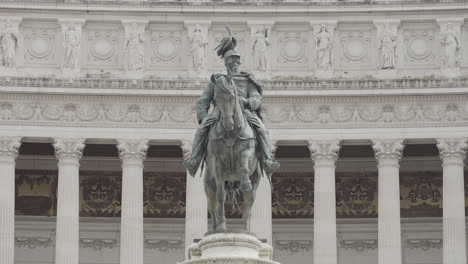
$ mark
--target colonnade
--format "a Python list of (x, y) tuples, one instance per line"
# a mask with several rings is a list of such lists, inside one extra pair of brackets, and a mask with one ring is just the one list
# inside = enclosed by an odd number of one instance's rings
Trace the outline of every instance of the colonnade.
[[(77, 138), (55, 139), (54, 147), (58, 165), (58, 190), (55, 264), (79, 264), (79, 164), (86, 140)], [(443, 168), (443, 264), (466, 264), (465, 198), (464, 189), (464, 160), (466, 156), (467, 138), (439, 138), (437, 142)], [(378, 264), (402, 263), (399, 187), (399, 164), (404, 146), (404, 139), (373, 140), (373, 147), (378, 164)], [(335, 170), (340, 148), (340, 140), (308, 141), (314, 168), (314, 263), (327, 264), (337, 264), (336, 198), (335, 191)], [(143, 164), (148, 146), (148, 140), (118, 140), (119, 155), (122, 162), (122, 204), (120, 240), (120, 264), (143, 264)], [(15, 162), (21, 142), (21, 137), (1, 137), (0, 145), (0, 264), (14, 264), (15, 190)], [(187, 174), (185, 242), (187, 246), (206, 232), (208, 224), (207, 210), (202, 177), (192, 177)], [(261, 239), (266, 239), (267, 243), (272, 244), (272, 229), (271, 190), (265, 176), (260, 184), (255, 207), (252, 211), (252, 230)], [(184, 141), (181, 146), (184, 156), (190, 155), (191, 143)], [(277, 148), (273, 145), (272, 152)]]

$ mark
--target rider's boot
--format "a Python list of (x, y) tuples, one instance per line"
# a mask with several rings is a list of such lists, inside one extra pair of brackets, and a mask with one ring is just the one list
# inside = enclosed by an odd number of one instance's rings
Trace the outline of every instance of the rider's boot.
[(186, 168), (191, 176), (195, 177), (195, 175), (199, 166), (199, 161), (198, 161), (194, 158), (189, 158), (185, 160), (184, 159), (183, 164)]
[(248, 175), (246, 174), (245, 173), (241, 179), (239, 187), (239, 191), (244, 192), (252, 191), (252, 185)]

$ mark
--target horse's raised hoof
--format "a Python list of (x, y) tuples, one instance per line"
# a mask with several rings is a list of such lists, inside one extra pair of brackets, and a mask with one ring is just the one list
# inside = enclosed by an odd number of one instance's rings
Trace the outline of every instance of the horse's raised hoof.
[(242, 192), (247, 192), (252, 191), (253, 188), (251, 182), (249, 181), (247, 182), (242, 182), (239, 187), (239, 190)]

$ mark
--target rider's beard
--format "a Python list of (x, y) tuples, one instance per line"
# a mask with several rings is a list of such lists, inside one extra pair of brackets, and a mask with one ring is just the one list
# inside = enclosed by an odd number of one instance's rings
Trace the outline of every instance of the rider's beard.
[(228, 65), (228, 71), (232, 74), (238, 74), (239, 64), (235, 63), (230, 63), (232, 64)]

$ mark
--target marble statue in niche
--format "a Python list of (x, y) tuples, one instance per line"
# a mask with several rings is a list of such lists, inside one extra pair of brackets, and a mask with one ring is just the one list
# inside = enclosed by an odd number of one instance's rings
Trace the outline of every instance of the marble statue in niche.
[(125, 48), (127, 56), (127, 60), (126, 65), (128, 70), (136, 71), (143, 69), (144, 57), (144, 39), (145, 41), (144, 33), (138, 25), (137, 23), (133, 23), (129, 29), (126, 33), (125, 44)]
[(192, 65), (193, 71), (199, 74), (203, 74), (206, 70), (206, 62), (205, 55), (208, 44), (207, 37), (201, 26), (198, 23), (193, 30), (189, 32), (190, 48), (191, 55), (192, 59)]
[(322, 24), (320, 27), (319, 31), (316, 36), (317, 61), (318, 69), (324, 71), (328, 71), (332, 69), (332, 60), (333, 38), (333, 34), (329, 32), (326, 25)]
[(18, 47), (18, 30), (11, 22), (7, 21), (6, 22), (3, 29), (0, 34), (0, 46), (1, 50), (2, 66), (9, 68), (14, 68), (16, 65), (16, 50)]
[(396, 56), (397, 36), (396, 32), (391, 28), (390, 24), (385, 24), (378, 38), (378, 43), (379, 43), (378, 47), (381, 51), (380, 58), (380, 69), (394, 69), (396, 62)]
[(254, 69), (261, 71), (267, 71), (269, 67), (268, 66), (268, 47), (270, 43), (269, 39), (271, 34), (271, 28), (259, 27), (255, 33), (255, 39), (252, 46), (253, 54), (254, 65)]
[(446, 31), (443, 35), (441, 41), (443, 48), (444, 52), (443, 65), (446, 68), (453, 68), (457, 67), (458, 60), (457, 55), (458, 51), (460, 47), (460, 38), (459, 38), (457, 33), (453, 27), (453, 24), (449, 22), (448, 24), (447, 22), (447, 27)]
[(64, 47), (65, 51), (64, 60), (64, 67), (66, 68), (75, 69), (79, 68), (80, 46), (81, 40), (80, 42), (81, 34), (80, 30), (74, 25), (70, 25), (65, 29), (64, 36)]

